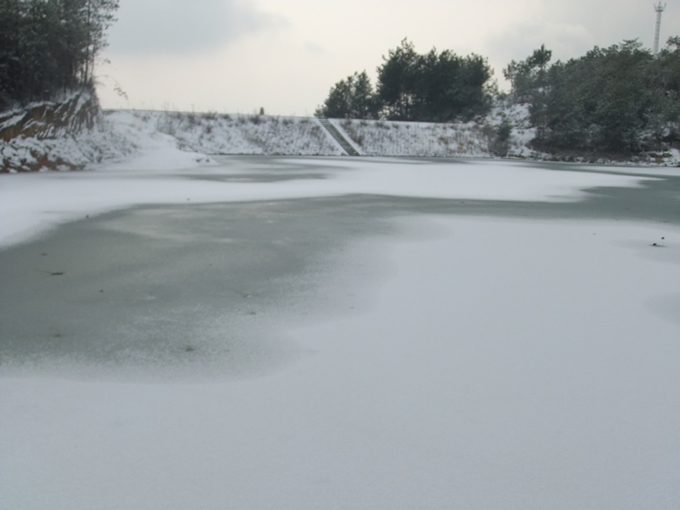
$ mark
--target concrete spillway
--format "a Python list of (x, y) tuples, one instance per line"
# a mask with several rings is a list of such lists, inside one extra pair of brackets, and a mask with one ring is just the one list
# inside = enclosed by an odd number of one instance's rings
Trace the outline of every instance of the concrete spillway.
[(357, 156), (361, 155), (358, 152), (347, 140), (331, 122), (327, 119), (323, 118), (319, 120), (321, 124), (338, 143), (348, 156)]

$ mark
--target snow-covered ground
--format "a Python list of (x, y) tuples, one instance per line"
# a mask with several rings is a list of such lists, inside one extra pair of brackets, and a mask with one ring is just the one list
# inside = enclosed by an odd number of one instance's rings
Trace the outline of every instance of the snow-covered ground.
[(451, 157), (489, 157), (488, 138), (482, 131), (481, 126), (474, 122), (445, 124), (412, 122), (395, 122), (368, 120), (346, 120), (332, 119), (333, 123), (354, 145), (362, 155), (372, 156)]
[[(209, 161), (211, 155), (265, 155), (334, 156), (345, 155), (343, 150), (316, 118), (282, 117), (259, 115), (228, 115), (213, 113), (202, 113), (123, 110), (107, 112), (93, 130), (68, 134), (63, 130), (53, 133), (48, 131), (39, 137), (18, 136), (8, 141), (0, 140), (0, 172), (82, 169), (119, 160), (127, 161), (132, 154), (144, 154), (161, 146), (175, 149), (171, 166), (180, 167), (192, 158)], [(430, 123), (331, 119), (332, 123), (361, 155), (383, 157), (439, 157), (492, 158), (501, 153), (511, 157), (538, 160), (549, 160), (553, 157), (528, 148), (537, 131), (530, 125), (527, 105), (498, 105), (484, 118), (468, 122)], [(675, 148), (665, 153), (648, 156), (651, 164), (674, 167), (680, 164), (680, 152)], [(495, 134), (505, 119), (512, 127), (509, 139), (503, 143), (498, 142)], [(168, 161), (148, 160), (150, 166), (167, 167)], [(11, 126), (14, 118), (9, 116), (0, 128)]]
[(529, 148), (529, 144), (536, 136), (536, 128), (531, 126), (529, 108), (529, 104), (498, 104), (492, 108), (485, 120), (489, 127), (496, 129), (500, 126), (504, 119), (508, 121), (512, 127), (512, 129), (508, 143), (508, 157), (516, 157), (534, 159), (544, 159), (550, 155), (540, 153)]
[[(253, 115), (224, 115), (212, 113), (190, 113), (147, 111), (121, 111), (109, 113), (108, 120), (113, 123), (133, 125), (146, 132), (159, 132), (175, 137), (179, 146), (207, 154), (310, 155), (344, 155), (343, 151), (315, 118), (278, 117)], [(345, 120), (332, 119), (331, 121), (360, 154), (368, 156), (490, 157), (489, 140), (481, 125), (475, 122), (442, 124), (407, 122)], [(521, 125), (523, 116), (512, 120)], [(518, 146), (527, 136), (518, 141)]]
[(122, 126), (103, 124), (92, 130), (82, 132), (72, 136), (65, 135), (54, 138), (41, 139), (34, 137), (19, 136), (9, 141), (0, 140), (0, 169), (7, 168), (8, 173), (15, 173), (19, 171), (31, 171), (36, 168), (40, 171), (55, 170), (65, 171), (77, 168), (84, 168), (97, 162), (105, 161), (109, 162), (128, 157), (138, 149), (134, 138), (126, 138), (120, 133)]
[(310, 155), (342, 155), (342, 151), (315, 118), (281, 117), (258, 115), (225, 115), (213, 113), (187, 113), (147, 111), (145, 112), (121, 112), (132, 115), (154, 129), (175, 137), (181, 145), (207, 154)]
[(107, 113), (93, 130), (80, 132), (74, 135), (61, 135), (54, 138), (16, 137), (9, 141), (0, 140), (0, 172), (6, 167), (11, 174), (18, 171), (83, 168), (104, 163), (108, 165), (118, 160), (127, 161), (132, 154), (139, 156), (153, 152), (157, 155), (160, 148), (164, 148), (166, 156), (172, 154), (171, 160), (147, 158), (146, 164), (156, 167), (183, 167), (193, 159), (209, 160), (210, 154), (291, 155), (342, 155), (343, 151), (315, 118), (278, 117), (251, 115), (232, 115), (202, 114), (148, 111), (114, 111)]
[[(680, 499), (679, 321), (680, 233), (679, 224), (597, 220), (546, 220), (539, 213), (522, 219), (487, 215), (482, 217), (396, 211), (386, 216), (390, 234), (349, 238), (324, 266), (307, 268), (305, 278), (312, 283), (294, 310), (286, 307), (271, 325), (273, 338), (285, 337), (302, 354), (267, 375), (167, 382), (77, 376), (65, 366), (15, 364), (3, 353), (0, 386), (0, 508), (72, 510), (125, 509), (321, 508), (610, 509), (674, 509)], [(384, 196), (396, 201), (480, 200), (556, 204), (578, 203), (587, 187), (640, 187), (655, 176), (543, 169), (516, 163), (471, 160), (464, 163), (371, 158), (204, 159), (202, 155), (178, 152), (161, 136), (138, 159), (88, 172), (0, 176), (0, 246), (6, 254), (18, 244), (61, 233), (57, 227), (71, 220), (136, 205), (244, 202), (351, 196)], [(240, 324), (227, 322), (225, 335)], [(331, 311), (317, 303), (334, 303)]]

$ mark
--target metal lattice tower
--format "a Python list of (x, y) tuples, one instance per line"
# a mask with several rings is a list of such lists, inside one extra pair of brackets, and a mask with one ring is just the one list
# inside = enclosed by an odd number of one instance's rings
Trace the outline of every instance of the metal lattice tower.
[(659, 43), (661, 23), (662, 14), (666, 7), (666, 4), (660, 4), (655, 5), (655, 10), (657, 14), (656, 27), (654, 43), (653, 51), (654, 55), (657, 55), (659, 50)]

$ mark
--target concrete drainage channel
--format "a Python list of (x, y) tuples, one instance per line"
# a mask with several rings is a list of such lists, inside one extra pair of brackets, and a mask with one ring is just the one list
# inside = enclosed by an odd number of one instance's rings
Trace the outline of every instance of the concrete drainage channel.
[(348, 156), (357, 156), (361, 155), (358, 152), (347, 140), (330, 121), (329, 119), (321, 118), (319, 120), (321, 124), (328, 132), (338, 143)]

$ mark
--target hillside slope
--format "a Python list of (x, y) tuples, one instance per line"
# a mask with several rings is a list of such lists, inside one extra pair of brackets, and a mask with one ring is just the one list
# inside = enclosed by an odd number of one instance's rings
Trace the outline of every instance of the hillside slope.
[(342, 155), (343, 152), (315, 118), (285, 117), (258, 115), (233, 115), (210, 113), (194, 113), (149, 111), (151, 112), (132, 112), (146, 125), (160, 132), (174, 137), (182, 147), (207, 154), (294, 155)]
[(93, 163), (124, 157), (134, 152), (134, 145), (132, 141), (120, 136), (103, 117), (96, 96), (87, 90), (80, 90), (72, 93), (59, 102), (47, 102), (34, 103), (23, 109), (0, 113), (0, 172), (9, 173), (52, 170), (80, 170)]
[[(346, 153), (316, 118), (284, 117), (257, 115), (230, 115), (226, 114), (121, 110), (101, 113), (95, 97), (79, 91), (61, 103), (35, 104), (24, 110), (0, 115), (0, 172), (10, 173), (34, 171), (83, 169), (101, 163), (120, 162), (123, 167), (135, 157), (135, 164), (154, 169), (160, 165), (179, 167), (210, 162), (210, 155), (273, 155), (340, 156)], [(472, 121), (440, 124), (432, 123), (330, 119), (332, 123), (361, 156), (438, 157), (514, 157), (544, 160), (556, 157), (531, 150), (530, 143), (535, 136), (535, 129), (530, 126), (527, 107), (521, 105), (505, 106), (499, 105), (484, 118)], [(680, 154), (677, 150), (661, 155), (646, 155), (632, 163), (653, 163), (676, 167), (680, 162)], [(604, 159), (595, 161), (574, 157), (572, 161), (607, 163)], [(505, 136), (500, 135), (505, 124)]]

